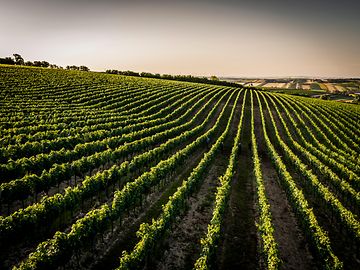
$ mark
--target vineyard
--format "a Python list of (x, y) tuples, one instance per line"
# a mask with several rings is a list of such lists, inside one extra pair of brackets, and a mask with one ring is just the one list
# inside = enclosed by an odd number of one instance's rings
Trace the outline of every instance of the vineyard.
[(1, 65), (0, 73), (0, 269), (360, 269), (360, 106), (243, 88), (98, 73)]

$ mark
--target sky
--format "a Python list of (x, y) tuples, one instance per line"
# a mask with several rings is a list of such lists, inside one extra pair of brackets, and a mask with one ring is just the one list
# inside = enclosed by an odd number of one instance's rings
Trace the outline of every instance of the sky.
[(360, 0), (344, 0), (340, 1), (328, 0), (272, 0), (224, 0), (220, 1), (190, 0), (175, 1), (169, 0), (98, 0), (0, 0), (0, 57), (10, 56), (14, 53), (20, 53), (26, 61), (43, 60), (63, 66), (70, 65), (87, 65), (91, 70), (102, 71), (109, 69), (128, 70), (167, 74), (191, 74), (196, 76), (247, 77), (277, 77), (300, 76), (325, 77), (360, 77)]

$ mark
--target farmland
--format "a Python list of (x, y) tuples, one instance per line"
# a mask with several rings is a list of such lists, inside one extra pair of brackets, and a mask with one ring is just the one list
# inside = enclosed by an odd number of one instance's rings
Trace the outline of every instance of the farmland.
[(0, 71), (0, 269), (360, 269), (360, 106), (238, 87), (234, 87), (97, 73), (1, 65)]
[(294, 89), (303, 90), (310, 90), (322, 92), (335, 93), (354, 93), (359, 92), (360, 88), (360, 80), (355, 78), (351, 79), (327, 79), (323, 78), (319, 79), (310, 78), (292, 78), (258, 79), (232, 78), (223, 78), (229, 81), (237, 82), (245, 86), (251, 86), (262, 87), (268, 89), (281, 89), (296, 90)]

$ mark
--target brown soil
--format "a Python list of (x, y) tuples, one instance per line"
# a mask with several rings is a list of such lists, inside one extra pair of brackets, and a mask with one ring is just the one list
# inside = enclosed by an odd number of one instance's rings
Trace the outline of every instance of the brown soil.
[[(22, 259), (26, 257), (32, 251), (34, 247), (34, 243), (30, 240), (24, 240), (24, 241), (5, 250), (1, 250), (1, 257), (7, 260), (1, 260), (3, 263), (0, 264), (0, 266), (6, 269), (12, 265), (16, 264)], [(64, 231), (68, 231), (73, 223), (79, 218), (83, 216), (86, 211), (96, 208), (102, 204), (98, 199), (91, 198), (84, 203), (84, 208), (87, 209), (84, 213), (77, 211), (74, 212), (74, 216), (72, 217), (61, 215), (60, 220), (63, 224), (60, 230)], [(215, 122), (226, 100), (226, 96), (219, 106), (214, 116), (205, 127), (205, 130), (208, 130)], [(112, 191), (109, 196), (105, 196), (102, 194), (103, 199), (101, 201), (105, 202), (112, 198)], [(189, 143), (189, 142), (180, 145), (170, 153), (174, 153)], [(202, 118), (209, 111), (209, 108), (202, 114)], [(203, 120), (198, 120), (194, 125), (200, 124)], [(36, 238), (36, 242), (41, 241), (40, 236)], [(57, 230), (52, 226), (52, 232)], [(47, 237), (51, 237), (48, 232)], [(46, 227), (48, 230), (51, 226)], [(137, 173), (139, 174), (141, 172), (142, 170)]]
[(112, 233), (109, 229), (104, 235), (104, 242), (99, 238), (97, 242), (94, 250), (87, 250), (79, 251), (81, 254), (74, 255), (64, 269), (113, 269), (118, 265), (122, 250), (131, 250), (138, 240), (136, 236), (136, 232), (142, 222), (151, 222), (152, 218), (160, 213), (162, 204), (166, 203), (170, 195), (174, 193), (177, 187), (181, 184), (183, 179), (189, 175), (192, 169), (201, 159), (206, 149), (198, 149), (184, 165), (178, 168), (174, 174), (176, 177), (170, 177), (172, 182), (167, 184), (164, 188), (158, 189), (144, 198), (144, 202), (143, 207), (138, 206), (137, 208), (132, 210), (127, 217), (123, 218), (122, 225), (116, 224)]
[[(317, 269), (316, 264), (303, 234), (297, 223), (296, 218), (287, 199), (286, 193), (285, 193), (280, 184), (276, 171), (266, 154), (261, 159), (261, 165), (265, 188), (270, 206), (272, 216), (272, 220), (275, 230), (274, 234), (279, 250), (280, 257), (282, 261), (281, 269)], [(273, 115), (281, 137), (284, 137), (284, 131), (275, 110), (271, 107), (272, 103), (268, 100)], [(269, 113), (263, 105), (265, 120), (270, 126), (272, 125)], [(256, 135), (264, 140), (262, 132), (260, 128), (256, 128)], [(259, 119), (260, 115), (258, 107), (255, 107), (254, 113), (256, 118)], [(264, 106), (264, 102), (262, 99), (262, 103)], [(261, 146), (265, 148), (265, 145)]]
[[(148, 196), (144, 205), (149, 206), (145, 208), (146, 209), (138, 207), (139, 213), (135, 213), (127, 217), (122, 224), (126, 224), (126, 228), (119, 226), (115, 229), (115, 233), (107, 232), (105, 238), (105, 243), (100, 238), (97, 242), (95, 254), (96, 259), (94, 262), (94, 250), (74, 255), (72, 259), (66, 267), (75, 267), (78, 269), (112, 269), (117, 266), (119, 261), (118, 259), (123, 250), (131, 250), (137, 241), (135, 234), (139, 226), (143, 222), (151, 222), (151, 218), (156, 218), (161, 211), (161, 205), (167, 202), (169, 196), (175, 192), (177, 187), (182, 184), (182, 180), (186, 179), (190, 174), (192, 170), (200, 160), (207, 149), (199, 149), (199, 150), (189, 158), (190, 159), (177, 169), (174, 175), (176, 175), (175, 180), (171, 176), (170, 179), (174, 182), (165, 186), (165, 190), (158, 190)], [(209, 125), (209, 127), (215, 123), (216, 118), (214, 117)], [(220, 131), (218, 131), (215, 137), (219, 136)], [(207, 222), (203, 224), (206, 226)]]
[[(240, 116), (240, 107), (241, 101), (238, 101), (237, 107), (239, 108), (235, 113), (229, 132), (225, 139), (223, 148), (210, 165), (208, 172), (204, 175), (202, 184), (197, 192), (187, 200), (188, 209), (183, 215), (177, 218), (176, 224), (168, 234), (161, 246), (161, 253), (156, 259), (156, 256), (147, 262), (145, 269), (191, 269), (199, 256), (201, 251), (200, 239), (206, 235), (207, 231), (207, 227), (212, 217), (213, 205), (216, 193), (216, 188), (218, 185), (218, 177), (224, 173), (228, 164), (234, 137), (235, 137)], [(222, 124), (224, 130), (226, 121)], [(229, 105), (228, 114), (230, 109), (233, 105)]]
[(209, 169), (198, 192), (188, 199), (187, 203), (189, 208), (185, 215), (178, 217), (176, 226), (173, 227), (171, 231), (167, 236), (162, 248), (161, 249), (162, 255), (159, 262), (149, 263), (146, 269), (157, 269), (161, 270), (172, 269), (191, 269), (193, 266), (201, 251), (200, 240), (207, 232), (207, 225), (211, 219), (215, 194), (218, 183), (218, 178), (226, 169), (226, 157), (221, 155), (216, 159)]
[(243, 131), (241, 139), (242, 149), (238, 160), (236, 173), (231, 184), (231, 191), (227, 209), (225, 213), (223, 228), (223, 236), (220, 242), (216, 260), (214, 264), (216, 269), (258, 269), (259, 255), (257, 249), (257, 230), (255, 224), (255, 197), (254, 182), (252, 176), (252, 170), (251, 153), (248, 147), (250, 140), (250, 121), (247, 120), (250, 115), (250, 100), (248, 95), (246, 104)]
[(302, 179), (293, 169), (289, 168), (289, 171), (298, 185), (302, 189), (306, 199), (313, 210), (317, 220), (319, 224), (328, 235), (330, 239), (331, 248), (332, 248), (335, 254), (344, 264), (344, 269), (352, 270), (355, 269), (360, 269), (360, 259), (359, 246), (356, 242), (356, 239), (349, 233), (346, 230), (335, 214), (333, 214), (324, 201), (316, 195), (314, 193), (313, 189), (306, 184), (306, 180)]
[[(303, 157), (302, 153), (294, 147), (290, 145), (292, 140), (297, 141), (306, 151), (306, 146), (299, 140), (298, 134), (293, 131), (292, 134), (292, 139), (287, 135), (285, 130), (273, 106), (270, 106), (278, 129), (280, 133), (282, 138), (297, 156), (301, 159), (303, 163), (307, 164), (312, 169), (314, 174), (316, 174), (318, 178), (324, 185), (328, 187), (331, 192), (337, 197), (342, 204), (350, 210), (352, 210), (354, 214), (358, 214), (360, 209), (357, 208), (356, 205), (353, 205), (351, 200), (348, 200), (344, 193), (340, 192), (338, 186), (330, 181), (327, 176), (322, 174), (322, 172), (315, 166), (314, 168), (312, 165), (307, 159)], [(284, 112), (282, 115), (285, 121), (288, 119)], [(291, 133), (291, 125), (288, 125)], [(323, 164), (327, 166), (326, 163), (324, 163), (319, 159)], [(341, 179), (341, 175), (339, 178)], [(328, 168), (331, 169), (331, 167)]]
[(267, 195), (271, 208), (272, 220), (275, 230), (275, 238), (278, 245), (280, 256), (282, 262), (281, 269), (297, 270), (316, 269), (313, 257), (310, 252), (306, 241), (301, 231), (298, 226), (296, 218), (291, 209), (286, 197), (285, 193), (280, 186), (276, 171), (274, 169), (271, 163), (266, 157), (261, 160), (264, 183)]
[[(344, 231), (341, 224), (326, 206), (322, 199), (315, 195), (313, 189), (306, 184), (307, 180), (303, 179), (294, 169), (289, 161), (285, 159), (284, 161), (288, 164), (287, 168), (300, 189), (302, 189), (307, 201), (312, 208), (319, 224), (328, 234), (331, 242), (331, 246), (335, 254), (344, 264), (344, 269), (360, 269), (360, 256), (356, 254), (357, 247), (353, 237)], [(284, 137), (282, 128), (278, 130), (283, 138)], [(265, 115), (266, 121), (270, 121), (266, 111)], [(278, 147), (277, 151), (282, 155), (282, 150)], [(274, 121), (278, 122), (277, 117)], [(279, 123), (276, 124), (279, 128)], [(315, 265), (317, 262), (314, 262)]]

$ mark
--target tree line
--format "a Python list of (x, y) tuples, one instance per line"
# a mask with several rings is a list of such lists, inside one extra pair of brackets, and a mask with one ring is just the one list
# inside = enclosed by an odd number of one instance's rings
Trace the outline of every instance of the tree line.
[[(198, 77), (190, 75), (175, 75), (154, 73), (144, 72), (124, 71), (116, 70), (114, 69), (110, 70), (106, 70), (106, 73), (129, 76), (144, 77), (161, 79), (193, 82), (211, 84), (216, 85), (220, 85), (234, 87), (244, 87), (236, 83), (219, 80), (219, 78), (215, 76), (207, 77)], [(13, 54), (13, 57), (0, 58), (0, 64), (16, 65), (29, 66), (49, 68), (58, 69), (65, 69), (61, 66), (55, 65), (50, 63), (46, 61), (25, 61), (23, 57), (19, 54)], [(69, 65), (64, 68), (67, 70), (90, 71), (88, 67), (83, 65), (79, 66)], [(255, 89), (255, 87), (245, 87), (251, 89)]]
[(132, 71), (108, 70), (106, 70), (106, 73), (119, 75), (130, 76), (143, 77), (152, 78), (182, 81), (193, 82), (211, 84), (217, 85), (221, 85), (235, 87), (240, 87), (242, 86), (236, 83), (224, 81), (219, 80), (219, 78), (215, 76), (211, 76), (210, 78), (206, 77), (198, 77), (190, 75), (179, 75), (161, 74), (157, 73), (155, 74), (147, 72), (140, 72), (142, 73)]
[[(45, 61), (32, 61), (34, 62), (29, 61), (25, 61), (23, 57), (19, 54), (13, 54), (13, 57), (10, 57), (0, 58), (0, 64), (17, 65), (29, 66), (40, 67), (49, 68), (60, 69), (64, 69), (62, 66), (59, 66), (55, 64), (50, 64), (49, 62)], [(87, 71), (91, 70), (87, 67), (82, 65), (83, 66), (68, 65), (65, 69), (69, 70), (74, 70)]]

